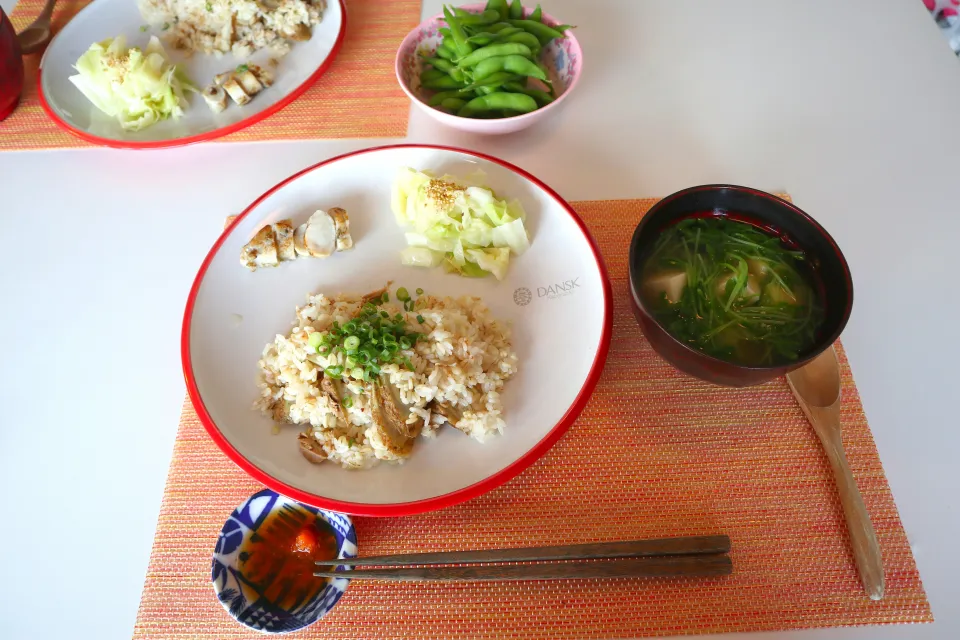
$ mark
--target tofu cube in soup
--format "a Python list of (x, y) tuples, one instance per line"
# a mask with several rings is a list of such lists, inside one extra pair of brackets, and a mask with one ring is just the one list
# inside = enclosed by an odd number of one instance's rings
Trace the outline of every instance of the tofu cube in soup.
[(655, 299), (659, 299), (665, 295), (668, 302), (674, 304), (679, 301), (686, 286), (687, 282), (687, 276), (686, 271), (665, 271), (654, 274), (648, 277), (644, 285), (647, 295)]

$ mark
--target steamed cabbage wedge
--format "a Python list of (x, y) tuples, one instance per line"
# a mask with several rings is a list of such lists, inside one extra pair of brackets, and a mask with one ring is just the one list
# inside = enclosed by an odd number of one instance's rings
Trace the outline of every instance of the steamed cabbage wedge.
[(127, 48), (125, 37), (121, 35), (92, 45), (78, 60), (75, 67), (79, 74), (70, 76), (70, 81), (102, 112), (117, 119), (124, 130), (137, 131), (163, 120), (182, 116), (187, 105), (185, 91), (197, 91), (178, 66), (172, 64), (158, 38), (152, 36), (144, 52), (138, 47)]
[(408, 246), (400, 255), (404, 265), (427, 267), (442, 266), (449, 271), (468, 277), (483, 277), (492, 274), (499, 280), (505, 279), (511, 256), (523, 254), (530, 245), (524, 222), (526, 215), (518, 200), (500, 200), (483, 182), (483, 176), (462, 179), (447, 175), (437, 178), (429, 172), (403, 168), (393, 184), (392, 209), (399, 224), (409, 230), (405, 233)]

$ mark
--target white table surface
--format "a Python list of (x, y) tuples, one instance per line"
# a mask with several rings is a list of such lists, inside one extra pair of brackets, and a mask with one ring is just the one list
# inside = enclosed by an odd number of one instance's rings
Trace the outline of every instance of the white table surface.
[[(873, 433), (937, 621), (929, 625), (754, 634), (749, 638), (954, 639), (960, 637), (957, 561), (960, 424), (952, 363), (960, 359), (956, 327), (960, 313), (960, 179), (960, 65), (919, 0), (728, 0), (724, 2), (681, 0), (549, 0), (546, 10), (575, 25), (585, 53), (585, 76), (577, 92), (548, 124), (507, 138), (481, 138), (444, 130), (414, 111), (407, 140), (463, 146), (499, 156), (534, 173), (571, 200), (662, 196), (694, 184), (723, 181), (790, 192), (798, 204), (819, 219), (840, 243), (853, 269), (857, 300), (844, 339)], [(184, 392), (179, 355), (180, 318), (192, 277), (228, 214), (237, 212), (274, 183), (303, 167), (342, 152), (391, 141), (347, 141), (204, 145), (166, 151), (130, 152), (83, 150), (0, 154), (0, 221), (5, 250), (0, 279), (0, 329), (5, 353), (0, 370), (0, 471), (5, 520), (0, 529), (0, 638), (127, 638), (132, 632)], [(438, 11), (439, 0), (426, 1), (424, 16)], [(96, 228), (98, 243), (78, 242)], [(15, 0), (0, 0), (8, 12)]]

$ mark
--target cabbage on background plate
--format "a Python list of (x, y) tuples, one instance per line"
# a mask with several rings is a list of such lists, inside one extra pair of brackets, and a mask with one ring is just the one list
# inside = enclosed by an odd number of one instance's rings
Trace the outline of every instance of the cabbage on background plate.
[(92, 45), (77, 61), (75, 68), (79, 73), (68, 78), (100, 111), (118, 120), (124, 130), (137, 131), (168, 118), (180, 118), (188, 105), (184, 92), (197, 90), (178, 66), (171, 63), (158, 38), (152, 36), (144, 52), (138, 47), (126, 48), (126, 39), (122, 35)]

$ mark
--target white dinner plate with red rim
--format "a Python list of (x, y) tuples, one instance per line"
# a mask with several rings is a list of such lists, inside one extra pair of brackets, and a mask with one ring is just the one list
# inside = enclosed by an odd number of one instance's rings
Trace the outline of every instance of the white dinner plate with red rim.
[[(293, 43), (290, 52), (280, 59), (274, 84), (257, 95), (242, 108), (228, 99), (228, 107), (219, 114), (213, 113), (199, 94), (188, 93), (189, 106), (181, 118), (162, 121), (137, 132), (125, 131), (116, 120), (99, 111), (69, 80), (77, 60), (94, 43), (123, 34), (129, 46), (145, 47), (151, 35), (159, 36), (163, 44), (162, 30), (156, 28), (140, 29), (147, 24), (139, 12), (137, 0), (96, 0), (82, 9), (54, 38), (48, 46), (41, 61), (38, 80), (40, 100), (45, 111), (60, 127), (89, 142), (109, 147), (143, 149), (178, 146), (210, 140), (244, 129), (278, 111), (302, 94), (327, 70), (341, 47), (346, 27), (345, 0), (328, 0), (321, 22), (313, 27), (311, 40)], [(214, 76), (246, 62), (264, 64), (272, 56), (268, 50), (257, 51), (248, 59), (239, 59), (230, 54), (219, 57), (197, 53), (188, 57), (163, 43), (172, 61), (182, 63), (187, 74), (199, 90), (211, 83)]]
[[(255, 201), (224, 232), (203, 262), (187, 301), (182, 334), (182, 360), (189, 393), (202, 423), (222, 450), (253, 477), (286, 496), (319, 507), (360, 515), (386, 516), (407, 515), (450, 506), (489, 491), (521, 472), (549, 449), (573, 423), (588, 400), (601, 373), (609, 346), (612, 322), (611, 289), (601, 257), (582, 221), (558, 194), (527, 172), (496, 158), (465, 150), (423, 145), (397, 145), (359, 151), (324, 161), (281, 182)], [(434, 295), (478, 295), (497, 318), (511, 322), (520, 371), (503, 389), (505, 432), (482, 444), (451, 428), (441, 429), (436, 439), (418, 439), (411, 456), (402, 464), (382, 463), (368, 470), (345, 470), (331, 463), (313, 465), (300, 455), (296, 440), (300, 427), (289, 425), (274, 433), (272, 421), (255, 411), (257, 362), (265, 345), (279, 333), (287, 333), (307, 293), (365, 293), (383, 286), (389, 280), (412, 291), (419, 287)], [(390, 189), (397, 171), (405, 166), (464, 176), (481, 169), (498, 197), (519, 199), (526, 210), (531, 243), (529, 251), (512, 259), (506, 280), (461, 278), (438, 269), (403, 267), (399, 261), (406, 239), (390, 208)], [(317, 209), (346, 208), (356, 248), (324, 259), (301, 259), (251, 273), (239, 263), (240, 248), (265, 224), (287, 218), (300, 225)]]

